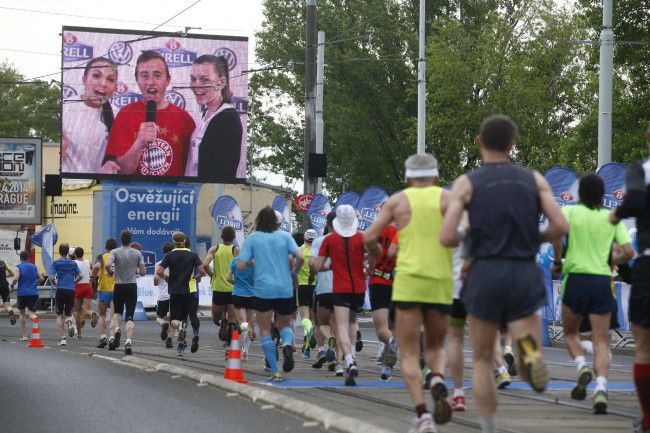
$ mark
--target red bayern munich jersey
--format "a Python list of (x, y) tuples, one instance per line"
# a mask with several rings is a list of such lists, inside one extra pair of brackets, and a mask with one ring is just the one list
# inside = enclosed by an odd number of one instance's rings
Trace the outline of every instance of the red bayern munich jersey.
[(349, 238), (344, 238), (334, 231), (324, 239), (319, 250), (319, 256), (329, 257), (331, 260), (331, 267), (333, 274), (333, 293), (351, 293), (360, 294), (365, 293), (366, 287), (364, 272), (364, 250), (363, 237), (362, 233), (358, 232), (353, 236)]
[[(165, 109), (157, 110), (156, 123), (159, 128), (157, 139), (144, 148), (136, 173), (119, 173), (131, 175), (137, 174), (153, 176), (184, 176), (187, 155), (191, 135), (196, 125), (188, 113), (170, 102)], [(105, 156), (114, 158), (124, 155), (132, 145), (136, 138), (141, 124), (146, 121), (146, 105), (142, 100), (127, 105), (120, 110), (111, 129)]]
[(374, 271), (380, 271), (380, 273), (388, 273), (392, 274), (394, 270), (397, 258), (388, 256), (388, 250), (394, 239), (397, 233), (397, 227), (388, 224), (382, 233), (379, 239), (379, 243), (381, 244), (382, 252), (381, 256), (376, 261), (373, 271), (369, 280), (369, 284), (393, 285), (393, 279), (386, 279), (378, 275), (374, 275)]

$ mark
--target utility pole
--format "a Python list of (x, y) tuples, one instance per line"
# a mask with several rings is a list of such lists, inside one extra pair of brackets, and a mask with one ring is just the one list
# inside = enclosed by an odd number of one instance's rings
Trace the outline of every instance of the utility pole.
[[(324, 133), (323, 108), (324, 74), (325, 32), (319, 30), (318, 35), (317, 62), (316, 81), (316, 94), (315, 117), (316, 136), (315, 139), (315, 153), (320, 154), (324, 153), (323, 139)], [(320, 193), (322, 190), (322, 178), (317, 178), (315, 189), (315, 193)]]
[(599, 83), (599, 107), (598, 130), (598, 165), (599, 167), (611, 161), (612, 147), (612, 107), (613, 67), (613, 56), (614, 36), (612, 28), (613, 0), (603, 0), (603, 23), (600, 38), (600, 60)]
[(425, 54), (425, 0), (420, 0), (419, 25), (419, 48), (418, 71), (418, 109), (417, 142), (417, 153), (422, 154), (426, 152), (425, 137), (425, 102), (426, 90), (425, 71), (426, 67)]
[[(315, 102), (316, 80), (316, 0), (306, 0), (307, 7), (306, 36), (305, 104), (305, 131), (304, 154), (304, 194), (315, 194), (315, 179), (310, 177), (308, 168), (309, 164), (309, 154), (315, 152), (316, 143), (315, 132)], [(305, 212), (304, 219), (306, 229), (311, 226), (307, 215)]]

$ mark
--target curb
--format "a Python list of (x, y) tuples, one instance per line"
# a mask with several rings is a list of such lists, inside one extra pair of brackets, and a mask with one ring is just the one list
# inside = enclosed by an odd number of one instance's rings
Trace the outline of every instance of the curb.
[(272, 405), (300, 418), (311, 420), (323, 425), (326, 430), (342, 433), (396, 433), (391, 430), (387, 430), (364, 421), (358, 420), (304, 401), (254, 386), (241, 384), (210, 374), (201, 373), (191, 369), (131, 356), (126, 356), (120, 359), (103, 356), (97, 356), (102, 359), (106, 359), (121, 365), (125, 365), (147, 371), (160, 371), (185, 377), (203, 383), (209, 384), (227, 392), (239, 394), (250, 399), (254, 402), (259, 402)]

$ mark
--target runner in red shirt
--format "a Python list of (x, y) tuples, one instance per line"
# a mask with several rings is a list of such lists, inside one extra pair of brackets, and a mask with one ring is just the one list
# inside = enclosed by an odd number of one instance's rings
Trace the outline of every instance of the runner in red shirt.
[(325, 264), (327, 257), (331, 259), (331, 269), (333, 273), (333, 299), (336, 328), (337, 352), (343, 355), (347, 367), (345, 384), (349, 386), (355, 386), (358, 372), (351, 344), (356, 338), (356, 320), (357, 314), (364, 304), (366, 287), (364, 273), (364, 252), (363, 237), (361, 233), (357, 231), (358, 223), (355, 210), (349, 205), (341, 205), (336, 211), (336, 217), (333, 222), (334, 232), (324, 239), (313, 265), (314, 270), (318, 272), (329, 270)]
[[(117, 115), (109, 136), (105, 159), (115, 161), (120, 167), (120, 174), (133, 175), (137, 174), (152, 176), (184, 176), (185, 167), (190, 138), (195, 126), (193, 119), (186, 111), (172, 104), (165, 99), (165, 92), (170, 82), (169, 70), (162, 56), (155, 51), (145, 51), (138, 57), (135, 75), (137, 83), (143, 95), (143, 99), (123, 107)], [(156, 101), (157, 109), (155, 122), (146, 122), (146, 105), (148, 101)]]

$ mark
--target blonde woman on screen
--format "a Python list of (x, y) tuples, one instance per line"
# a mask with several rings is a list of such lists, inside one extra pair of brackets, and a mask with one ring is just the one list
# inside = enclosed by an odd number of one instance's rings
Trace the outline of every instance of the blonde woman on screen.
[(118, 73), (116, 64), (107, 58), (99, 57), (92, 60), (86, 65), (82, 81), (84, 85), (84, 91), (80, 97), (81, 103), (63, 103), (63, 111), (61, 161), (61, 171), (65, 173), (116, 173), (120, 170), (118, 165), (111, 161), (102, 165), (108, 134), (113, 122), (113, 113), (110, 103), (110, 99), (117, 88), (117, 77)]

